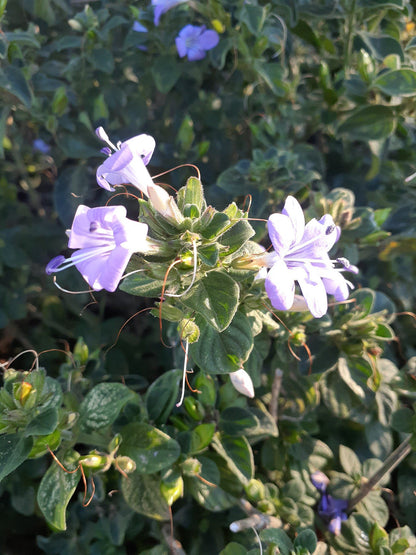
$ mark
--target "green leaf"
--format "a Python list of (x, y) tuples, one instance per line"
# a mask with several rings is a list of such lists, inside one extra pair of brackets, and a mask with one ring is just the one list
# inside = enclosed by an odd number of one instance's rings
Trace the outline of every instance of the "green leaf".
[(56, 429), (55, 431), (48, 435), (38, 437), (33, 439), (33, 446), (27, 458), (37, 458), (47, 453), (49, 449), (55, 451), (59, 446), (61, 439), (61, 433), (59, 429)]
[(226, 254), (227, 256), (235, 252), (243, 246), (255, 233), (255, 231), (247, 220), (243, 219), (234, 224), (232, 228), (226, 231), (220, 238), (220, 243), (223, 245), (228, 247)]
[(393, 132), (395, 128), (395, 119), (392, 110), (386, 106), (378, 105), (376, 106), (367, 106), (357, 109), (348, 117), (344, 120), (338, 128), (338, 133), (345, 135), (354, 140), (370, 141), (379, 140), (389, 137)]
[(237, 283), (224, 272), (214, 271), (210, 271), (204, 278), (198, 281), (191, 291), (190, 295), (186, 296), (181, 299), (184, 304), (199, 314), (216, 330), (220, 332), (224, 331), (228, 327), (236, 312), (239, 301), (239, 287)]
[(0, 89), (3, 89), (17, 98), (28, 108), (31, 106), (32, 99), (32, 95), (23, 73), (19, 68), (12, 66), (8, 66), (5, 68), (0, 70)]
[(259, 423), (256, 417), (248, 410), (240, 407), (229, 407), (221, 412), (219, 424), (220, 430), (231, 436), (238, 436), (245, 435), (248, 429), (257, 427)]
[(247, 555), (247, 550), (244, 546), (240, 544), (235, 542), (231, 542), (218, 554), (221, 555)]
[(176, 83), (181, 74), (181, 66), (177, 63), (176, 59), (171, 56), (159, 56), (157, 63), (153, 65), (151, 70), (157, 89), (162, 93), (168, 93)]
[(256, 36), (259, 34), (262, 28), (267, 14), (266, 9), (256, 5), (244, 4), (240, 14), (240, 21), (244, 22), (247, 26), (251, 33)]
[(208, 447), (212, 439), (215, 432), (216, 427), (214, 423), (204, 423), (199, 425), (191, 431), (190, 436), (190, 447), (189, 454), (192, 455), (196, 454)]
[(241, 313), (237, 311), (229, 327), (224, 331), (219, 333), (201, 319), (196, 319), (201, 332), (199, 341), (190, 345), (190, 352), (192, 357), (201, 370), (207, 373), (216, 374), (220, 374), (233, 372), (239, 369), (248, 357), (253, 347), (253, 340), (251, 328), (248, 318)]
[(0, 482), (5, 477), (12, 472), (26, 460), (32, 448), (32, 439), (23, 437), (19, 434), (0, 435)]
[(357, 34), (354, 47), (358, 48), (362, 47), (378, 60), (381, 61), (387, 56), (393, 54), (397, 54), (403, 62), (404, 58), (404, 54), (400, 43), (392, 37), (388, 35), (375, 35), (362, 31)]
[(175, 440), (160, 430), (146, 423), (130, 423), (121, 430), (123, 440), (119, 451), (121, 455), (127, 456), (134, 460), (136, 464), (136, 470), (138, 473), (149, 474), (154, 473), (173, 464), (178, 458), (180, 454), (180, 447), (176, 440)]
[(411, 97), (416, 95), (416, 71), (405, 68), (403, 69), (394, 70), (383, 73), (373, 81), (373, 86), (379, 89), (384, 93), (391, 96)]
[(52, 433), (56, 428), (58, 424), (58, 412), (57, 408), (49, 408), (39, 414), (29, 422), (25, 429), (24, 433), (26, 437), (33, 435), (47, 435)]
[(149, 418), (158, 424), (166, 422), (175, 404), (178, 400), (179, 384), (180, 386), (182, 375), (182, 370), (175, 369), (164, 373), (150, 385), (146, 393), (145, 400)]
[(135, 397), (135, 393), (123, 384), (119, 383), (101, 383), (94, 387), (88, 394), (81, 404), (79, 422), (82, 429), (89, 430), (98, 430), (113, 423), (118, 416), (124, 406)]
[(289, 537), (283, 529), (277, 528), (268, 528), (261, 531), (260, 534), (260, 539), (265, 542), (272, 543), (278, 548), (281, 555), (290, 555), (292, 550), (293, 546), (292, 542)]
[(340, 445), (339, 450), (339, 456), (341, 465), (346, 473), (351, 476), (361, 475), (361, 464), (355, 452), (351, 449), (343, 445)]
[(91, 51), (89, 55), (89, 60), (94, 68), (105, 73), (109, 74), (113, 73), (115, 64), (113, 56), (110, 50), (103, 48), (96, 48)]
[(213, 440), (212, 445), (219, 455), (224, 458), (230, 471), (236, 476), (243, 485), (247, 485), (254, 475), (254, 461), (252, 451), (247, 439), (244, 437), (233, 437), (217, 433)]
[(371, 531), (370, 538), (370, 544), (373, 551), (374, 552), (382, 546), (389, 547), (389, 537), (387, 532), (376, 522), (375, 522)]
[(309, 529), (301, 530), (294, 540), (293, 547), (296, 549), (300, 549), (302, 548), (308, 550), (309, 553), (313, 554), (317, 546), (317, 539), (316, 535), (314, 531)]
[(213, 460), (202, 456), (197, 458), (201, 464), (201, 471), (199, 475), (204, 479), (202, 480), (198, 477), (186, 478), (186, 491), (189, 491), (197, 502), (208, 511), (222, 511), (231, 507), (237, 503), (236, 498), (226, 492), (219, 486), (220, 478), (220, 474), (217, 466)]
[(122, 480), (122, 492), (127, 503), (134, 511), (160, 521), (169, 520), (169, 506), (161, 493), (160, 488), (161, 481), (157, 476), (151, 475), (145, 475), (135, 472)]
[(178, 191), (177, 196), (177, 201), (178, 205), (181, 210), (188, 204), (197, 206), (200, 212), (203, 210), (205, 202), (204, 197), (204, 193), (201, 181), (195, 177), (190, 177), (187, 181), (185, 186)]
[(413, 423), (412, 421), (414, 417), (414, 412), (409, 408), (405, 407), (397, 410), (392, 414), (391, 421), (391, 426), (395, 431), (403, 433), (412, 433), (413, 427)]
[[(66, 530), (66, 508), (76, 488), (81, 477), (80, 469), (73, 473), (66, 472), (54, 461), (43, 477), (39, 486), (37, 496), (37, 500), (39, 507), (48, 523), (57, 530), (61, 531)], [(61, 462), (66, 468), (69, 461), (67, 459)]]

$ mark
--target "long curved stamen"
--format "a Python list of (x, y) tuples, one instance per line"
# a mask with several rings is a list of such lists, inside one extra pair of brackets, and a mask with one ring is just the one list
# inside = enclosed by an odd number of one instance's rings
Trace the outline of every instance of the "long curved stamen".
[(166, 293), (164, 294), (168, 297), (177, 297), (175, 298), (181, 297), (189, 292), (189, 291), (192, 287), (195, 281), (197, 269), (197, 252), (196, 243), (195, 241), (192, 243), (193, 247), (193, 260), (194, 258), (193, 273), (191, 282), (189, 285), (186, 289), (186, 290), (179, 294), (170, 294)]
[(94, 258), (98, 256), (102, 256), (109, 253), (113, 250), (111, 246), (105, 246), (103, 247), (93, 247), (85, 248), (81, 249), (75, 253), (69, 258), (66, 259), (62, 256), (58, 256), (51, 260), (46, 269), (46, 273), (50, 275), (64, 270), (78, 263)]
[(79, 291), (74, 291), (68, 290), (64, 288), (57, 283), (56, 276), (53, 277), (54, 284), (57, 288), (63, 292), (75, 295), (77, 294), (81, 294), (92, 293), (95, 291), (92, 289), (85, 290)]
[(96, 134), (100, 140), (101, 138), (101, 140), (106, 143), (115, 151), (119, 150), (110, 140), (107, 134), (103, 128), (104, 127), (98, 127), (96, 130)]
[(182, 380), (182, 387), (181, 396), (179, 401), (176, 405), (176, 407), (180, 407), (182, 404), (184, 399), (185, 385), (187, 369), (189, 340), (186, 340), (185, 351), (184, 364)]

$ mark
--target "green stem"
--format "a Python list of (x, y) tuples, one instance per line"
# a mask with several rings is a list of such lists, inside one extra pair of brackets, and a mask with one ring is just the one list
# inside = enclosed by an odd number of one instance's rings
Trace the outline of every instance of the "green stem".
[(366, 482), (362, 486), (358, 493), (349, 501), (348, 510), (349, 511), (365, 497), (381, 480), (386, 473), (391, 471), (411, 452), (412, 448), (410, 444), (411, 438), (413, 436), (409, 436), (398, 446), (396, 450), (389, 455), (384, 463), (376, 473)]
[(348, 14), (347, 29), (347, 34), (345, 44), (345, 53), (344, 60), (345, 70), (345, 74), (348, 75), (349, 71), (349, 67), (352, 49), (353, 31), (355, 16), (356, 0), (352, 0), (351, 8)]

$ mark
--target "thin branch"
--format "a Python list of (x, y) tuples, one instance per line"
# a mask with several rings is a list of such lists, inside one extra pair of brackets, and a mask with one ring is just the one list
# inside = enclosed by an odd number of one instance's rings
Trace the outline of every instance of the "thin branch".
[(235, 533), (252, 528), (256, 530), (261, 530), (267, 528), (282, 528), (283, 524), (280, 518), (265, 514), (256, 509), (245, 499), (240, 499), (239, 505), (248, 516), (247, 518), (232, 522), (229, 527), (231, 531)]
[(353, 507), (366, 497), (366, 496), (381, 480), (386, 473), (391, 471), (413, 450), (410, 444), (411, 436), (409, 436), (389, 455), (384, 463), (376, 473), (366, 482), (363, 485), (359, 491), (349, 502), (348, 511), (351, 511)]
[(276, 369), (275, 372), (271, 392), (271, 398), (269, 408), (270, 413), (273, 418), (277, 424), (278, 416), (278, 401), (280, 393), (281, 385), (282, 381), (283, 373), (280, 369)]
[(170, 551), (173, 555), (187, 555), (183, 548), (180, 542), (174, 538), (171, 534), (171, 530), (169, 525), (162, 526), (162, 532), (164, 539), (167, 544)]

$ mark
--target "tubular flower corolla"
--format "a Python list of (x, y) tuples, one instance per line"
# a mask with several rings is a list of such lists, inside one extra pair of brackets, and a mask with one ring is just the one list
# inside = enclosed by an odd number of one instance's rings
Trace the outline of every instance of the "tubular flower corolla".
[(272, 214), (268, 221), (268, 230), (274, 251), (266, 255), (265, 262), (270, 269), (265, 280), (265, 288), (273, 306), (279, 310), (290, 310), (294, 304), (295, 296), (295, 281), (299, 285), (308, 307), (313, 316), (317, 318), (321, 317), (326, 313), (328, 305), (327, 294), (332, 294), (337, 301), (345, 301), (349, 295), (349, 288), (353, 288), (352, 284), (344, 278), (341, 272), (346, 271), (357, 273), (358, 269), (343, 258), (339, 258), (335, 261), (330, 260), (328, 252), (338, 240), (340, 236), (340, 228), (334, 224), (332, 217), (326, 213), (320, 220), (312, 219), (305, 225), (304, 215), (300, 205), (294, 197), (288, 196), (281, 214)]
[(156, 144), (154, 138), (145, 134), (138, 135), (118, 144), (116, 146), (111, 143), (103, 128), (99, 127), (96, 131), (97, 136), (102, 140), (106, 142), (109, 146), (104, 148), (103, 152), (109, 156), (98, 168), (96, 174), (97, 181), (100, 186), (110, 191), (114, 191), (113, 185), (120, 185), (124, 183), (131, 183), (148, 197), (148, 186), (153, 184), (152, 179), (146, 167), (152, 156)]
[(116, 289), (123, 275), (125, 269), (133, 253), (138, 252), (144, 252), (148, 249), (147, 244), (147, 237), (148, 225), (131, 220), (126, 217), (126, 210), (124, 206), (117, 206), (90, 208), (81, 204), (77, 209), (69, 235), (68, 248), (78, 249), (70, 258), (66, 259), (62, 256), (58, 256), (51, 260), (46, 268), (46, 273), (50, 275), (66, 269), (74, 264), (84, 278), (93, 289), (97, 291), (104, 289), (111, 292)]

